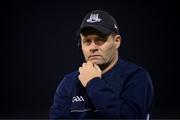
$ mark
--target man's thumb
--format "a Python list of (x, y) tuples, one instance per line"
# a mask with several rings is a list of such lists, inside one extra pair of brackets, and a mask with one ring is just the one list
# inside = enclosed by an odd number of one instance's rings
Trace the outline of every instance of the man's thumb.
[(101, 71), (100, 67), (98, 65), (94, 64), (95, 69), (98, 69), (96, 70)]

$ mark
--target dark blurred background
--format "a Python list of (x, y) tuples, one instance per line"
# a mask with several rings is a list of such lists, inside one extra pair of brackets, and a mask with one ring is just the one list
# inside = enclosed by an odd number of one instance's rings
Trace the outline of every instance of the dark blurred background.
[(178, 59), (178, 44), (180, 32), (179, 23), (179, 6), (176, 0), (152, 0), (132, 1), (126, 0), (121, 1), (115, 0), (91, 0), (87, 1), (83, 0), (48, 0), (15, 0), (13, 1), (5, 1), (1, 5), (1, 24), (3, 25), (2, 29), (1, 50), (2, 69), (1, 82), (1, 95), (0, 99), (1, 103), (0, 108), (0, 118), (48, 118), (49, 108), (52, 103), (55, 90), (64, 75), (78, 69), (83, 60), (77, 46), (78, 39), (76, 36), (76, 32), (79, 27), (84, 16), (88, 12), (95, 9), (98, 9), (107, 11), (115, 17), (118, 22), (119, 28), (123, 39), (121, 48), (120, 49), (120, 57), (144, 67), (149, 73), (153, 81), (155, 92), (154, 104), (152, 118), (180, 118), (179, 78)]

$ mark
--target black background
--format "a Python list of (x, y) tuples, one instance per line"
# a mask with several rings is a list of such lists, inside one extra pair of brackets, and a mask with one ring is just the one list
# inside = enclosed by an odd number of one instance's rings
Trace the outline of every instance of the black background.
[(49, 108), (52, 103), (55, 90), (64, 75), (78, 69), (83, 60), (77, 46), (78, 39), (76, 36), (76, 32), (81, 23), (84, 15), (91, 10), (98, 9), (107, 11), (113, 15), (118, 22), (119, 28), (123, 39), (121, 48), (119, 50), (121, 58), (128, 60), (145, 68), (149, 73), (153, 81), (155, 92), (155, 97), (153, 111), (153, 118), (180, 118), (179, 80), (178, 61), (178, 44), (180, 31), (179, 25), (179, 18), (178, 5), (177, 1), (169, 0), (160, 1), (150, 0), (139, 1), (97, 0), (84, 0), (64, 1), (60, 0), (52, 1), (44, 0), (40, 1), (32, 0), (15, 0), (13, 1), (7, 1), (1, 4), (1, 22), (3, 25), (2, 29), (1, 50), (2, 69), (1, 82), (1, 93), (0, 118), (48, 118)]

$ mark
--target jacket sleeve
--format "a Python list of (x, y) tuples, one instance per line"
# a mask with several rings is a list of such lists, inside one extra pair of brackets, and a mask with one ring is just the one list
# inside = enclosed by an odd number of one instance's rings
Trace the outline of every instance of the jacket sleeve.
[(124, 85), (124, 89), (122, 93), (119, 95), (115, 94), (113, 90), (108, 86), (104, 80), (99, 78), (95, 78), (90, 81), (87, 86), (87, 90), (88, 94), (96, 108), (105, 118), (138, 118), (145, 119), (147, 116), (147, 112), (148, 114), (151, 105), (151, 101), (153, 93), (153, 90), (150, 78), (148, 74), (144, 71), (143, 70), (139, 70), (136, 72), (128, 78), (128, 82)]
[(61, 82), (57, 88), (55, 93), (54, 100), (53, 104), (50, 109), (50, 113), (49, 117), (50, 119), (65, 118), (70, 118), (70, 111), (69, 113), (70, 109), (69, 111), (70, 107), (70, 104), (68, 104), (72, 101), (71, 100), (68, 95), (66, 84), (66, 77), (64, 77), (64, 78)]

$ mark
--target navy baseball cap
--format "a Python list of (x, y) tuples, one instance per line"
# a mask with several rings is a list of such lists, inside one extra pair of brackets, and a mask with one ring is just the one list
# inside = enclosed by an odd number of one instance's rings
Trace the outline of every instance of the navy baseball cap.
[(80, 29), (78, 30), (78, 34), (84, 32), (82, 31), (86, 29), (87, 30), (86, 28), (92, 28), (97, 30), (101, 33), (105, 35), (107, 35), (113, 32), (117, 33), (118, 35), (119, 33), (119, 31), (117, 23), (113, 16), (112, 16), (107, 12), (99, 10), (94, 10), (90, 12), (84, 17), (84, 18), (80, 26)]

